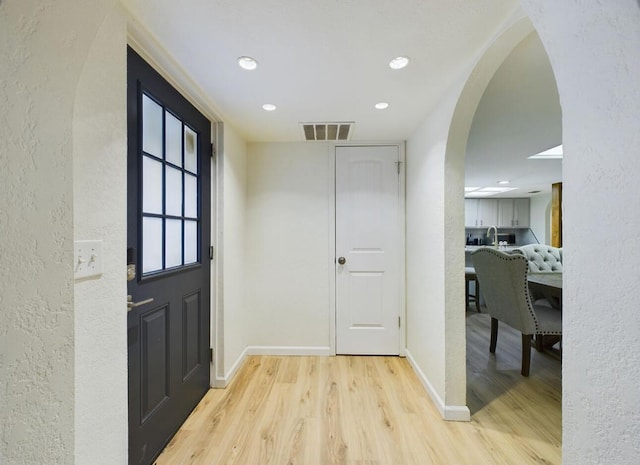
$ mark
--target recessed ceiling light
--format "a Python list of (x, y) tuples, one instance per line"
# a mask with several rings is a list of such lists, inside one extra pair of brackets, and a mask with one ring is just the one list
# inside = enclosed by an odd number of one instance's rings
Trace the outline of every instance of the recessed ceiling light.
[(527, 157), (530, 159), (563, 159), (563, 148), (562, 144), (555, 147), (553, 147), (547, 150), (534, 155)]
[(263, 104), (262, 107), (265, 111), (273, 111), (277, 109), (276, 105), (267, 103), (268, 104)]
[(489, 187), (479, 188), (465, 187), (465, 197), (484, 197), (506, 192), (518, 189), (517, 188), (503, 187)]
[(498, 184), (505, 185), (503, 184), (508, 184), (511, 182), (508, 180), (501, 180), (503, 181), (498, 181)]
[(246, 70), (254, 70), (256, 69), (258, 65), (257, 61), (253, 58), (248, 56), (242, 56), (238, 58), (238, 65), (242, 68)]
[(389, 103), (385, 102), (379, 102), (374, 105), (376, 109), (381, 110), (387, 109), (389, 107)]
[(407, 66), (409, 62), (409, 58), (404, 56), (399, 56), (397, 57), (392, 59), (389, 63), (389, 67), (395, 70), (401, 69)]

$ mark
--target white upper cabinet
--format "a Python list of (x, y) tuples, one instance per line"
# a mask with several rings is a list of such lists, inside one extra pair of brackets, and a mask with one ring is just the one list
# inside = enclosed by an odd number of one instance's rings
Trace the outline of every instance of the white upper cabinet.
[(530, 199), (526, 198), (504, 199), (498, 199), (498, 227), (505, 228), (528, 228), (530, 224)]
[(497, 225), (498, 215), (498, 199), (465, 199), (465, 227), (474, 228), (488, 227), (492, 225)]

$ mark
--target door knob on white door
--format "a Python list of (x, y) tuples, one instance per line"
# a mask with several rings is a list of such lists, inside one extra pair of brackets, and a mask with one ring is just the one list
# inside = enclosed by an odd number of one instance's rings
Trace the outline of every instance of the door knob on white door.
[(338, 260), (338, 264), (343, 265), (346, 263), (346, 258), (344, 257), (339, 257)]

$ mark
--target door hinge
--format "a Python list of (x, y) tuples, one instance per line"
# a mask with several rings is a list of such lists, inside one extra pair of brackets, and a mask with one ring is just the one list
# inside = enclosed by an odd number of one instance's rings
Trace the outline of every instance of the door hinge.
[(214, 359), (214, 352), (213, 348), (210, 348), (210, 363), (213, 363)]
[(401, 166), (403, 163), (402, 161), (399, 161), (395, 162), (395, 163), (397, 167), (397, 174), (399, 175), (401, 172)]
[(398, 316), (398, 328), (401, 328), (401, 318), (402, 317)]
[(210, 260), (214, 260), (215, 253), (214, 246), (210, 246), (209, 249), (209, 256)]
[(211, 153), (210, 155), (212, 158), (215, 157), (215, 147), (213, 143), (211, 145)]

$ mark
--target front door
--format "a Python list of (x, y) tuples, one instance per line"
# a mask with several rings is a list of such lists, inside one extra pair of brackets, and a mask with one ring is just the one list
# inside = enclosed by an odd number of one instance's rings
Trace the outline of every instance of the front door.
[(148, 465), (153, 461), (209, 388), (210, 247), (210, 173), (211, 123), (133, 51), (128, 49), (128, 260), (136, 263), (136, 272), (128, 277), (128, 360), (129, 394), (129, 465)]
[(336, 148), (336, 353), (344, 354), (398, 355), (400, 350), (401, 282), (401, 244), (399, 162), (399, 146), (349, 146)]

